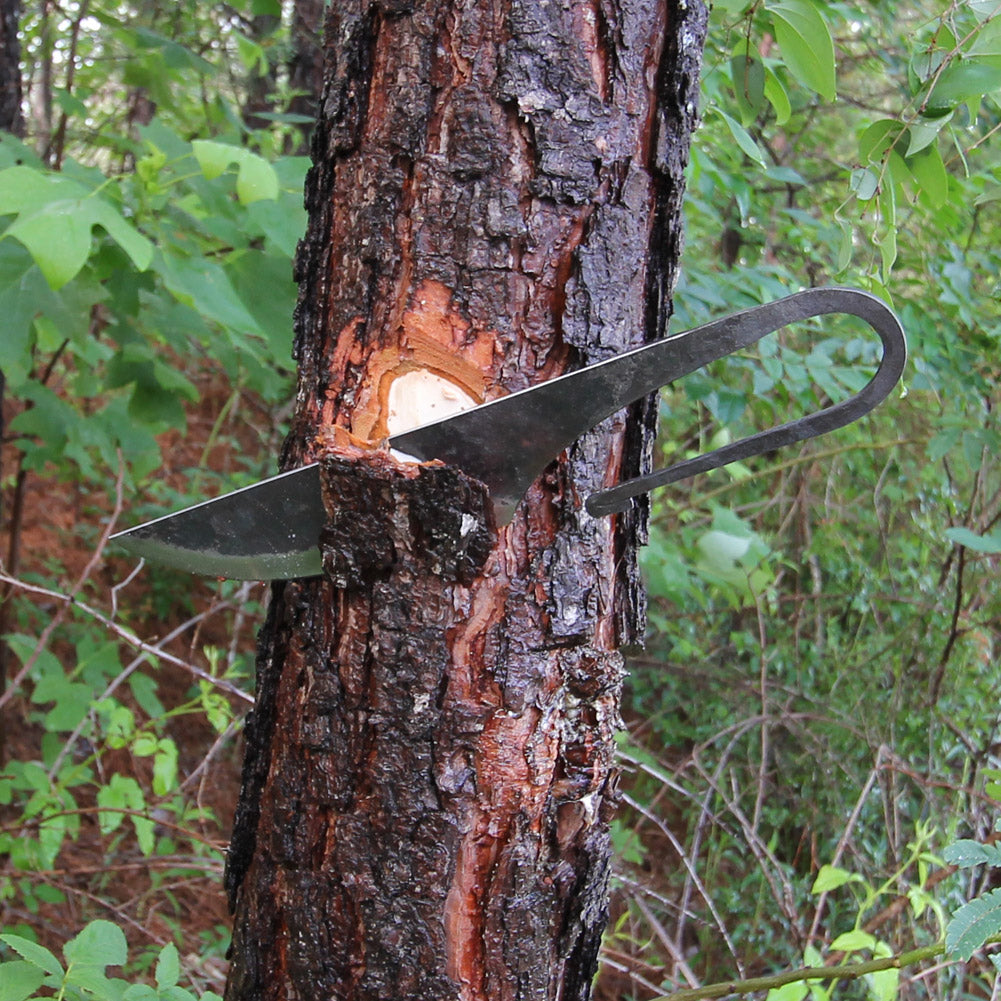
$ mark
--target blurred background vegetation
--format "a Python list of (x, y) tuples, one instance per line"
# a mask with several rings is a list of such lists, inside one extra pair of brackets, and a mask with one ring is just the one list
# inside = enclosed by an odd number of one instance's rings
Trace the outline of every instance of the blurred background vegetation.
[[(999, 927), (990, 856), (956, 852), (959, 838), (991, 844), (1001, 791), (998, 652), (1001, 647), (1001, 390), (1001, 0), (830, 2), (822, 0), (719, 0), (713, 8), (687, 202), (687, 244), (673, 330), (814, 284), (841, 283), (869, 288), (895, 305), (912, 349), (905, 389), (863, 422), (816, 442), (658, 492), (645, 562), (651, 600), (647, 649), (630, 657), (613, 916), (595, 997), (639, 1001), (718, 981), (897, 955), (941, 942), (950, 915), (975, 900), (972, 942), (842, 984), (813, 979), (757, 991), (772, 1001), (995, 997), (996, 970), (983, 950), (957, 963)], [(3, 374), (0, 698), (0, 1001), (20, 1001), (54, 983), (69, 997), (122, 997), (126, 987), (103, 972), (129, 958), (133, 998), (222, 991), (228, 931), (219, 878), (238, 785), (240, 723), (251, 702), (254, 635), (266, 595), (262, 585), (205, 582), (150, 566), (139, 571), (105, 542), (126, 507), (128, 524), (272, 473), (291, 398), (292, 254), (305, 225), (301, 194), (320, 55), (321, 1), (111, 5), (101, 0), (46, 1), (19, 12), (22, 100), (0, 140), (0, 370)], [(802, 414), (859, 388), (876, 361), (871, 339), (830, 326), (785, 331), (664, 391), (660, 450), (664, 463)]]

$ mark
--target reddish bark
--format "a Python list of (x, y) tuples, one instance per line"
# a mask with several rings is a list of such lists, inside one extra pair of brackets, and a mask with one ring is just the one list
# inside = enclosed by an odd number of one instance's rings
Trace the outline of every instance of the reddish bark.
[(392, 380), (419, 369), (447, 380), (474, 399), (491, 398), (622, 350), (665, 330), (680, 241), (679, 207), (706, 12), (700, 4), (663, 0), (380, 3), (342, 2), (331, 7), (326, 34), (326, 80), (307, 195), (311, 226), (300, 250), (296, 350), (299, 367), (297, 410), (283, 460), (286, 467), (322, 454), (329, 523), (323, 542), (326, 578), (278, 585), (261, 639), (257, 707), (248, 728), (244, 783), (226, 878), (236, 917), (229, 998), (454, 999), (586, 999), (606, 918), (610, 817), (615, 805), (614, 737), (622, 662), (617, 649), (642, 637), (643, 602), (634, 552), (644, 533), (645, 508), (618, 519), (590, 519), (581, 508), (587, 493), (639, 469), (651, 444), (653, 408), (644, 404), (605, 422), (559, 458), (535, 484), (510, 526), (496, 533), (484, 489), (450, 468), (409, 466), (338, 442), (380, 439)]

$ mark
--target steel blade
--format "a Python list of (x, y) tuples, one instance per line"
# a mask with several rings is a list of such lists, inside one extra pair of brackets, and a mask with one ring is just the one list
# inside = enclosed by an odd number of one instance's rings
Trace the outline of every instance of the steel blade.
[(112, 536), (113, 540), (135, 556), (201, 575), (247, 580), (286, 579), (319, 575), (322, 569), (318, 542), (325, 515), (321, 498), (318, 467), (314, 464), (281, 474), (255, 484), (181, 510)]

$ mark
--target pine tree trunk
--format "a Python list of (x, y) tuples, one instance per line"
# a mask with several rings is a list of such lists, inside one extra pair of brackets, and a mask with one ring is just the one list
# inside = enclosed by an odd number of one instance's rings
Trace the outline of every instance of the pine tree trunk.
[(18, 136), (23, 135), (24, 123), (22, 108), (22, 77), (20, 65), (19, 23), (20, 15), (20, 0), (0, 0), (0, 131), (8, 132)]
[(651, 448), (654, 409), (645, 403), (602, 424), (558, 459), (534, 485), (510, 526), (497, 531), (484, 488), (453, 468), (406, 464), (356, 445), (384, 437), (404, 396), (426, 406), (436, 395), (474, 401), (492, 398), (617, 353), (665, 331), (680, 245), (681, 176), (693, 124), (706, 9), (691, 0), (566, 0), (381, 2), (342, 0), (328, 15), (326, 79), (306, 196), (311, 222), (298, 259), (297, 410), (283, 458), (285, 468), (321, 456), (328, 521), (322, 542), (325, 577), (276, 585), (260, 641), (257, 708), (248, 724), (244, 781), (226, 873), (236, 923), (227, 999), (539, 1001), (588, 998), (607, 915), (609, 824), (617, 800), (614, 754), (623, 647), (642, 638), (644, 607), (635, 554), (645, 532), (645, 508), (615, 519), (591, 519), (581, 509), (587, 493), (640, 470)]

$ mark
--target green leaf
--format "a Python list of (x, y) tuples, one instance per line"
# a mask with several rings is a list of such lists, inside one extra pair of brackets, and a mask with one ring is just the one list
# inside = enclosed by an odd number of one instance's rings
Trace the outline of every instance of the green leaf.
[(919, 185), (922, 192), (927, 195), (932, 206), (938, 208), (945, 204), (948, 199), (949, 189), (949, 178), (937, 146), (931, 146), (916, 156), (908, 158), (908, 166), (915, 180)]
[(4, 235), (17, 238), (32, 255), (52, 289), (59, 289), (78, 274), (89, 257), (92, 243), (91, 231), (92, 221), (87, 217), (83, 200), (52, 201), (29, 215), (22, 215), (9, 227)]
[(953, 916), (946, 929), (946, 950), (951, 957), (965, 961), (989, 938), (1001, 931), (1001, 887), (963, 905)]
[(209, 140), (194, 140), (191, 145), (193, 153), (203, 174), (208, 180), (212, 180), (223, 174), (231, 163), (238, 162), (244, 150), (240, 147)]
[(196, 140), (191, 143), (193, 152), (205, 177), (211, 181), (226, 171), (231, 164), (238, 164), (236, 190), (241, 203), (246, 205), (264, 199), (277, 199), (279, 192), (278, 177), (272, 165), (262, 157), (244, 148), (209, 140)]
[(180, 301), (192, 306), (205, 319), (219, 323), (223, 327), (262, 336), (263, 332), (258, 322), (248, 311), (236, 293), (224, 269), (216, 262), (204, 257), (184, 257), (166, 252), (160, 259), (160, 269), (167, 287)]
[(956, 866), (960, 868), (966, 868), (982, 864), (987, 864), (993, 866), (1001, 866), (1001, 844), (986, 844), (968, 839), (962, 839), (944, 848), (943, 857), (947, 864)]
[(791, 73), (805, 86), (829, 101), (836, 100), (836, 78), (833, 40), (828, 26), (818, 6), (810, 0), (782, 0), (774, 3), (766, 3), (766, 10), (770, 13), (783, 58)]
[(820, 869), (811, 889), (811, 893), (818, 894), (830, 891), (852, 881), (860, 881), (861, 877), (846, 870), (830, 865), (825, 864)]
[(852, 952), (862, 950), (873, 950), (879, 941), (872, 935), (860, 929), (856, 929), (837, 936), (831, 944), (831, 951)]
[(936, 139), (943, 127), (951, 121), (952, 115), (947, 115), (928, 122), (914, 122), (908, 126), (908, 145), (904, 156), (910, 157), (925, 149)]
[(175, 789), (177, 782), (178, 751), (175, 742), (169, 738), (163, 738), (158, 741), (157, 749), (154, 758), (153, 781), (153, 790), (156, 795), (163, 796)]
[(802, 1001), (807, 995), (809, 991), (808, 983), (802, 981), (794, 981), (777, 988), (771, 988), (766, 996), (766, 1001)]
[(893, 147), (898, 137), (903, 130), (902, 124), (894, 119), (880, 119), (868, 126), (859, 137), (859, 159), (861, 164), (876, 163), (881, 161), (886, 151)]
[(157, 987), (161, 990), (176, 985), (180, 975), (179, 955), (176, 947), (173, 943), (169, 943), (161, 950), (156, 964), (155, 977)]
[(754, 121), (764, 104), (766, 76), (764, 66), (754, 53), (748, 50), (746, 43), (741, 43), (731, 59), (731, 76), (735, 93), (743, 124), (747, 125)]
[(51, 288), (57, 289), (77, 275), (90, 255), (92, 240), (91, 235), (94, 225), (101, 225), (132, 259), (138, 270), (146, 270), (152, 259), (152, 244), (108, 202), (82, 185), (67, 178), (50, 176), (21, 164), (0, 172), (0, 214), (17, 213), (18, 217), (7, 229), (3, 236), (13, 236), (27, 248), (43, 273)]
[(993, 555), (1001, 554), (1001, 534), (978, 535), (966, 527), (953, 527), (946, 530), (944, 534), (951, 542), (965, 547), (976, 552)]
[(68, 963), (84, 966), (100, 967), (125, 965), (127, 958), (127, 943), (124, 933), (118, 925), (106, 920), (98, 919), (91, 922), (82, 929), (80, 933), (64, 946), (63, 953)]
[(20, 960), (16, 960), (0, 964), (0, 1001), (24, 1001), (33, 994), (41, 984), (45, 977), (45, 971), (32, 963)]
[(279, 187), (277, 175), (270, 163), (260, 156), (247, 152), (239, 166), (236, 188), (239, 201), (245, 205), (261, 200), (273, 200), (278, 197)]
[(894, 1001), (898, 994), (900, 973), (898, 969), (891, 968), (886, 970), (878, 971), (866, 975), (866, 980), (869, 987), (869, 993), (871, 1001)]
[(969, 101), (979, 101), (984, 95), (1001, 89), (1001, 67), (993, 57), (972, 57), (967, 59), (957, 58), (945, 69), (935, 82), (932, 89), (925, 99), (925, 107), (933, 109), (949, 109)]
[(58, 959), (47, 949), (27, 939), (17, 935), (8, 933), (9, 934), (0, 934), (0, 941), (7, 945), (34, 966), (48, 974), (60, 977), (63, 975), (63, 969)]
[(145, 799), (141, 788), (133, 777), (114, 773), (106, 784), (100, 787), (97, 794), (97, 804), (100, 809), (99, 822), (102, 834), (109, 834), (119, 826), (124, 818), (123, 809), (141, 811), (145, 809)]
[(878, 175), (868, 167), (854, 169), (851, 173), (849, 188), (860, 201), (866, 201), (870, 199), (877, 193), (879, 180)]
[(750, 158), (761, 165), (765, 165), (765, 158), (764, 154), (751, 135), (741, 124), (721, 110), (717, 108), (717, 112), (724, 120), (739, 148)]
[(776, 125), (781, 127), (787, 124), (792, 114), (792, 108), (789, 96), (783, 83), (779, 78), (770, 68), (766, 67), (766, 75), (764, 89), (765, 96), (774, 109), (776, 116)]

